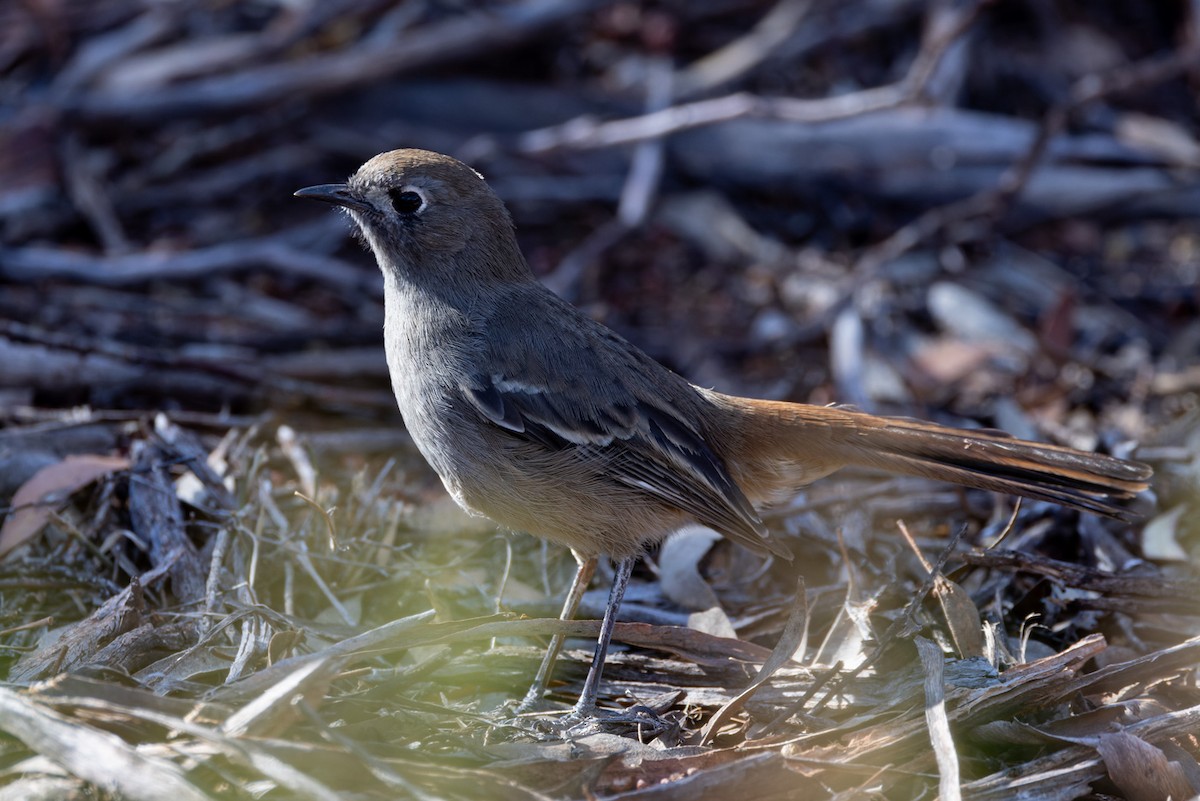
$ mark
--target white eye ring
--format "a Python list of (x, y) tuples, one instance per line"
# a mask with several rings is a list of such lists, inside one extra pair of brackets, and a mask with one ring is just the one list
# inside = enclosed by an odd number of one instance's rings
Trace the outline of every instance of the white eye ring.
[(427, 197), (422, 188), (411, 185), (405, 185), (397, 189), (393, 189), (388, 192), (393, 207), (397, 213), (407, 217), (424, 211), (427, 206)]

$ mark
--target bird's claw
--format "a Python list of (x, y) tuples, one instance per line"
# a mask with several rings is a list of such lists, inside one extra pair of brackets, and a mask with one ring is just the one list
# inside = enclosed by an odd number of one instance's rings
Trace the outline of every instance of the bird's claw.
[(648, 706), (639, 704), (622, 710), (602, 710), (594, 707), (589, 710), (574, 710), (558, 722), (557, 726), (562, 735), (574, 738), (599, 733), (624, 734), (637, 734), (639, 740), (647, 741), (677, 726), (673, 721), (665, 719)]

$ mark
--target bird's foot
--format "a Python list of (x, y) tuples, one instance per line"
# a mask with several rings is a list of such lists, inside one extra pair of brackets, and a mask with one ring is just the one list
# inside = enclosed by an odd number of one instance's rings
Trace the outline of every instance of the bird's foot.
[[(557, 714), (544, 709), (518, 709), (518, 714), (508, 719), (507, 725), (523, 731), (539, 739), (548, 740), (572, 740), (603, 733), (636, 738), (643, 743), (664, 735), (668, 739), (680, 737), (680, 723), (671, 716), (664, 715), (665, 709), (656, 710), (644, 704), (638, 704), (627, 708), (616, 710), (594, 708), (586, 709), (575, 708), (565, 714)], [(544, 702), (540, 699), (535, 707), (541, 707)]]
[(620, 736), (634, 735), (643, 742), (665, 735), (667, 739), (678, 739), (682, 732), (678, 715), (666, 713), (685, 695), (678, 691), (662, 693), (626, 708), (602, 709), (597, 706), (594, 699), (582, 696), (572, 709), (564, 714), (550, 709), (554, 703), (543, 697), (540, 691), (531, 690), (517, 706), (509, 724), (542, 738), (576, 739), (598, 733), (616, 734)]
[(623, 736), (636, 735), (640, 741), (646, 742), (662, 734), (678, 728), (678, 723), (663, 717), (649, 706), (639, 704), (620, 710), (604, 710), (594, 707), (581, 709), (577, 707), (554, 724), (561, 736), (568, 738), (577, 738), (599, 733), (617, 734)]

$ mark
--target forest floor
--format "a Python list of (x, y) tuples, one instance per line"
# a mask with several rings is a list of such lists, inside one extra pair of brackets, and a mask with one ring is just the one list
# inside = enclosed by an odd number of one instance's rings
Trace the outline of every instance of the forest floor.
[[(1164, 799), (1200, 795), (1200, 128), (1200, 6), (1137, 4), (805, 0), (633, 3), (596, 0), (270, 2), (49, 0), (0, 6), (0, 727), (0, 799), (788, 799)], [(701, 531), (684, 532), (647, 556), (633, 577), (601, 689), (603, 707), (648, 706), (666, 724), (572, 736), (553, 725), (579, 693), (606, 593), (607, 564), (574, 623), (555, 620), (575, 565), (572, 554), (459, 512), (413, 447), (393, 404), (382, 351), (382, 279), (341, 215), (290, 197), (299, 187), (341, 180), (374, 153), (406, 145), (448, 152), (478, 167), (509, 205), (531, 266), (552, 288), (696, 383), (730, 392), (981, 426), (1148, 462), (1156, 474), (1129, 523), (918, 480), (847, 471), (815, 484), (765, 516), (797, 560), (766, 560)], [(544, 710), (515, 712), (553, 632), (570, 635)]]

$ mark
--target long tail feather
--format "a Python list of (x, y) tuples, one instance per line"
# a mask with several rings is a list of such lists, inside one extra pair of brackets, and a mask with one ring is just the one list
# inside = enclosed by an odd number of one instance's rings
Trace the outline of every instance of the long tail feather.
[(1002, 432), (958, 429), (906, 418), (881, 417), (843, 408), (746, 399), (707, 392), (716, 405), (730, 412), (729, 424), (738, 426), (739, 472), (737, 478), (752, 499), (768, 502), (842, 467), (858, 465), (1037, 499), (1126, 520), (1136, 517), (1127, 502), (1146, 489), (1153, 470), (1145, 464), (1059, 446), (1016, 439)]
[(999, 433), (953, 429), (920, 422), (875, 417), (855, 451), (857, 463), (988, 490), (1009, 493), (1052, 502), (1121, 519), (1134, 517), (1125, 503), (1147, 487), (1152, 470), (1144, 464), (1058, 446), (1019, 440)]

